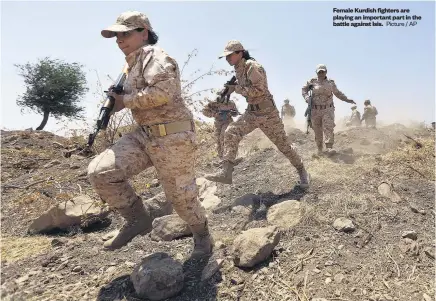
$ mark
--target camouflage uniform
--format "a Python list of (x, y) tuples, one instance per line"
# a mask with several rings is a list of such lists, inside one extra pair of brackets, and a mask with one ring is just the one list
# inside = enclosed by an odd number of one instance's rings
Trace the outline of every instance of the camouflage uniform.
[(283, 105), (281, 109), (281, 117), (282, 119), (286, 117), (294, 118), (296, 113), (295, 110), (295, 109), (291, 104), (290, 106), (289, 101)]
[(365, 103), (364, 112), (362, 116), (362, 121), (365, 120), (365, 123), (366, 127), (370, 127), (375, 128), (376, 126), (376, 117), (378, 114), (378, 112), (375, 106), (371, 105), (370, 101), (366, 99)]
[[(240, 141), (248, 134), (259, 127), (263, 132), (290, 161), (299, 173), (301, 182), (301, 187), (307, 187), (308, 183), (308, 177), (301, 158), (297, 153), (295, 148), (289, 144), (279, 112), (276, 107), (272, 96), (268, 89), (268, 86), (266, 73), (262, 65), (252, 59), (241, 58), (240, 62), (235, 67), (237, 82), (233, 90), (246, 98), (248, 105), (246, 110), (239, 119), (231, 124), (225, 132), (223, 167), (221, 171), (215, 174), (207, 175), (206, 178), (213, 181), (231, 184), (233, 168), (237, 154)], [(222, 57), (237, 51), (245, 50), (239, 41), (231, 40), (227, 45)]]
[[(195, 245), (193, 256), (200, 255), (199, 252), (211, 250), (206, 218), (204, 209), (199, 201), (194, 168), (196, 141), (192, 113), (185, 105), (181, 96), (181, 86), (179, 68), (177, 62), (158, 46), (146, 45), (126, 56), (128, 77), (125, 84), (123, 101), (126, 108), (131, 109), (132, 115), (138, 126), (136, 130), (122, 136), (114, 145), (97, 156), (88, 166), (88, 176), (93, 187), (103, 200), (122, 215), (127, 222), (115, 238), (105, 243), (105, 248), (111, 250), (119, 248), (125, 245), (138, 234), (145, 234), (151, 231), (151, 220), (149, 212), (145, 212), (142, 201), (128, 182), (129, 178), (154, 165), (167, 199), (171, 201), (176, 212), (193, 229)], [(128, 24), (128, 28), (145, 28), (151, 30), (147, 17), (139, 12), (126, 12), (121, 15), (114, 26), (102, 32), (102, 36), (109, 37), (121, 27)]]
[[(318, 77), (314, 77), (309, 80), (306, 83), (302, 88), (302, 96), (308, 103), (309, 99), (309, 91), (312, 86), (312, 106), (311, 117), (312, 125), (315, 135), (315, 141), (319, 152), (321, 152), (323, 148), (323, 134), (324, 136), (324, 142), (328, 151), (332, 149), (334, 142), (335, 113), (335, 109), (333, 101), (333, 95), (345, 102), (354, 103), (354, 102), (346, 97), (337, 87), (334, 80), (327, 78), (319, 80)], [(321, 64), (317, 66), (316, 72), (323, 70), (327, 73), (327, 67)]]
[(290, 105), (288, 99), (286, 99), (284, 104), (281, 109), (281, 118), (284, 124), (285, 128), (286, 132), (287, 131), (289, 127), (295, 127), (295, 125), (294, 118), (296, 113), (295, 110), (294, 106)]
[(357, 106), (352, 106), (352, 113), (349, 120), (346, 125), (349, 126), (353, 126), (360, 127), (361, 123), (361, 117), (360, 113), (357, 109)]
[(233, 122), (233, 117), (238, 116), (238, 111), (236, 106), (233, 101), (229, 100), (228, 102), (219, 102), (217, 101), (208, 103), (203, 110), (203, 114), (208, 117), (215, 119), (214, 123), (215, 131), (215, 138), (217, 145), (217, 150), (218, 156), (221, 160), (223, 158), (224, 140), (224, 134), (229, 124)]

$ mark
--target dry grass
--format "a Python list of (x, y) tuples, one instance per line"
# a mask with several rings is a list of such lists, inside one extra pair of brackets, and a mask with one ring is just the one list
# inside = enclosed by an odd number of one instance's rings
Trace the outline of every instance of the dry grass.
[(10, 237), (2, 237), (1, 242), (1, 253), (2, 261), (11, 262), (15, 262), (36, 255), (43, 253), (51, 248), (50, 240), (46, 237), (42, 236), (28, 237), (18, 237), (12, 236)]
[(382, 156), (384, 163), (388, 164), (392, 164), (401, 165), (405, 171), (405, 169), (410, 170), (406, 173), (414, 172), (429, 180), (435, 181), (435, 141), (434, 137), (417, 140), (423, 145), (421, 147), (417, 147), (417, 145), (413, 142), (406, 144), (406, 146), (401, 149), (391, 152)]
[(373, 168), (374, 164), (374, 159), (370, 157), (365, 157), (359, 158), (352, 164), (342, 164), (338, 167), (338, 163), (332, 162), (330, 159), (321, 157), (321, 158), (315, 161), (308, 161), (308, 170), (313, 177), (317, 178), (324, 183), (333, 184), (343, 183), (345, 179), (355, 179), (365, 173), (369, 171)]

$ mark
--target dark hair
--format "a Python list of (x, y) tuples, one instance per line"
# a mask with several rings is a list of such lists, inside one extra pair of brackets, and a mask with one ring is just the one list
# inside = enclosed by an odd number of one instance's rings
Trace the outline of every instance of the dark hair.
[[(158, 36), (154, 31), (148, 30), (148, 43), (151, 45), (155, 45), (158, 41), (159, 37)], [(143, 28), (137, 28), (136, 31), (141, 32), (145, 29)]]
[[(250, 56), (249, 52), (246, 50), (244, 50), (242, 51), (243, 53), (242, 57), (247, 60), (251, 60), (250, 59), (255, 61), (255, 59), (254, 58)], [(236, 51), (236, 53), (240, 53), (241, 51)]]

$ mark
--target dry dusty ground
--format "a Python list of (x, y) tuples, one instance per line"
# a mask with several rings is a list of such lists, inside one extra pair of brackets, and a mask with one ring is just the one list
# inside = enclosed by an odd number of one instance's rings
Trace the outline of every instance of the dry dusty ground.
[[(409, 128), (396, 124), (378, 129), (351, 129), (336, 133), (336, 144), (339, 154), (331, 158), (313, 156), (315, 146), (312, 132), (308, 135), (296, 129), (289, 129), (289, 139), (296, 145), (312, 176), (312, 187), (306, 192), (293, 187), (298, 175), (285, 157), (257, 130), (241, 142), (240, 155), (245, 158), (235, 169), (233, 185), (218, 184), (218, 195), (223, 202), (209, 214), (210, 224), (214, 238), (228, 246), (216, 253), (225, 260), (222, 269), (207, 281), (201, 282), (195, 277), (187, 279), (183, 291), (171, 300), (308, 300), (318, 297), (327, 300), (434, 300), (434, 256), (435, 244), (434, 229), (435, 219), (434, 130), (419, 128)], [(91, 159), (73, 155), (67, 159), (62, 154), (63, 148), (58, 144), (74, 146), (73, 141), (45, 132), (1, 132), (2, 183), (1, 232), (1, 300), (137, 300), (129, 276), (134, 266), (146, 254), (163, 251), (183, 262), (192, 248), (192, 238), (188, 237), (169, 242), (156, 242), (147, 237), (137, 237), (126, 247), (114, 252), (102, 252), (102, 236), (118, 227), (122, 221), (118, 215), (112, 213), (108, 219), (91, 227), (78, 227), (49, 235), (27, 235), (26, 230), (31, 221), (53, 205), (80, 194), (87, 194), (97, 199), (86, 178), (86, 167)], [(266, 214), (269, 207), (280, 200), (300, 200), (304, 207), (304, 217), (298, 225), (282, 233), (280, 242), (269, 259), (252, 269), (240, 269), (232, 265), (230, 248), (233, 240), (243, 230), (267, 225)], [(198, 177), (215, 169), (209, 162), (216, 156), (210, 127), (203, 125), (199, 131)], [(153, 168), (135, 177), (132, 182), (144, 199), (160, 193), (162, 188), (148, 185), (156, 176)], [(354, 233), (337, 232), (331, 225), (337, 217), (348, 217), (357, 226)], [(395, 202), (380, 195), (377, 188), (381, 182), (389, 182), (401, 198)], [(416, 231), (418, 239), (408, 246), (402, 236), (402, 231)], [(240, 200), (251, 200), (249, 210), (241, 210)], [(54, 161), (53, 166), (43, 167), (48, 163)]]

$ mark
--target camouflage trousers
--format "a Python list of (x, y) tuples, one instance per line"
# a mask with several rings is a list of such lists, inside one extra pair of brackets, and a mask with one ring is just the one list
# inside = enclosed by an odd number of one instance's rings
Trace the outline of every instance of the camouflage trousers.
[(312, 127), (314, 131), (315, 135), (315, 141), (318, 148), (322, 150), (323, 143), (333, 145), (334, 141), (334, 127), (336, 126), (335, 121), (335, 108), (333, 107), (323, 109), (318, 109), (312, 108), (311, 115)]
[(182, 219), (190, 225), (204, 224), (206, 218), (204, 209), (199, 201), (194, 168), (196, 148), (196, 133), (188, 131), (161, 137), (150, 137), (139, 127), (135, 131), (125, 134), (112, 146), (93, 159), (88, 167), (88, 177), (97, 194), (108, 204), (115, 209), (130, 206), (138, 197), (132, 186), (128, 183), (128, 179), (148, 168), (154, 166), (156, 170), (167, 200), (172, 202), (173, 208)]
[(223, 158), (224, 148), (224, 135), (226, 130), (229, 125), (233, 120), (232, 119), (228, 119), (223, 121), (217, 120), (216, 120), (214, 124), (215, 130), (215, 141), (216, 139), (218, 157), (221, 159)]
[(278, 150), (284, 154), (295, 168), (299, 169), (303, 167), (303, 163), (301, 158), (298, 154), (293, 146), (289, 144), (282, 121), (276, 108), (271, 107), (259, 111), (253, 112), (247, 111), (237, 120), (229, 125), (225, 133), (225, 143), (224, 160), (234, 162), (237, 155), (239, 143), (243, 138), (245, 136), (258, 128), (277, 146)]
[(369, 117), (365, 118), (365, 123), (366, 127), (370, 127), (375, 128), (376, 126), (376, 118), (367, 118)]

